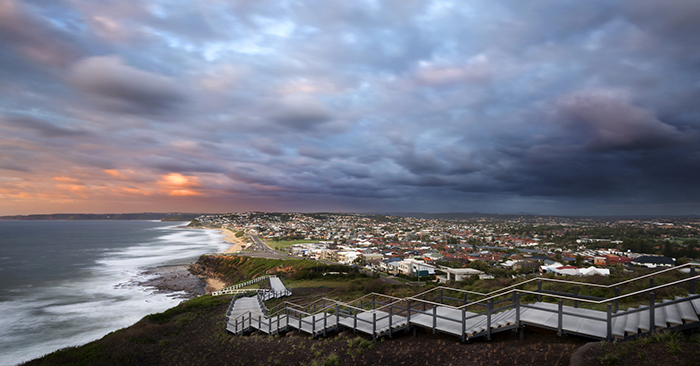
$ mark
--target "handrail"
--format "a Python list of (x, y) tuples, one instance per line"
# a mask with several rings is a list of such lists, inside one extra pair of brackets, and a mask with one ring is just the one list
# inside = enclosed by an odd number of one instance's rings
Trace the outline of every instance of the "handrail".
[[(655, 305), (654, 291), (691, 282), (691, 294), (695, 283), (700, 277), (692, 271), (693, 276), (654, 286), (652, 281), (648, 282), (651, 287), (610, 298), (579, 297), (577, 289), (573, 294), (555, 291), (543, 291), (539, 286), (537, 290), (527, 290), (519, 287), (534, 281), (545, 281), (603, 288), (609, 288), (651, 277), (671, 271), (699, 265), (698, 262), (651, 273), (637, 278), (609, 285), (589, 284), (590, 283), (544, 278), (534, 278), (485, 294), (442, 286), (411, 296), (401, 298), (372, 292), (347, 302), (321, 297), (302, 306), (285, 300), (269, 311), (262, 301), (266, 293), (274, 293), (274, 290), (258, 290), (258, 296), (263, 314), (256, 310), (247, 310), (233, 319), (227, 318), (227, 323), (234, 327), (233, 333), (238, 334), (249, 329), (268, 329), (271, 333), (274, 326), (276, 333), (283, 327), (281, 315), (289, 326), (290, 318), (299, 323), (300, 331), (303, 324), (311, 325), (311, 333), (315, 335), (317, 330), (326, 332), (326, 318), (340, 316), (354, 318), (356, 327), (358, 322), (372, 324), (372, 337), (379, 336), (386, 333), (386, 329), (377, 330), (377, 321), (389, 319), (389, 336), (392, 332), (392, 317), (406, 311), (410, 314), (403, 320), (409, 322), (412, 311), (433, 316), (433, 331), (437, 319), (446, 319), (457, 322), (461, 319), (438, 314), (434, 311), (439, 306), (462, 311), (461, 321), (463, 330), (467, 320), (486, 315), (486, 328), (479, 328), (476, 332), (483, 332), (490, 338), (493, 316), (498, 320), (502, 310), (512, 308), (518, 313), (520, 305), (559, 314), (558, 329), (560, 335), (562, 330), (562, 315), (605, 321), (607, 325), (607, 340), (612, 340), (612, 319), (620, 315), (611, 313), (611, 306), (614, 301), (617, 314), (617, 304), (619, 300), (649, 293), (649, 308), (653, 309)], [(592, 316), (586, 313), (582, 314), (562, 309), (563, 301), (573, 301), (576, 308), (578, 302), (595, 305), (607, 303), (607, 315)], [(520, 303), (520, 295), (533, 295), (544, 296), (558, 300), (558, 310)], [(467, 295), (462, 299), (451, 297), (455, 292), (478, 294), (484, 296), (477, 301), (467, 301)], [(411, 309), (410, 304), (411, 300), (424, 304), (432, 304), (432, 312), (421, 311), (417, 308)], [(486, 312), (471, 315), (467, 317), (466, 308), (474, 305), (486, 306)], [(418, 298), (439, 289), (440, 291), (439, 301)], [(374, 314), (371, 320), (358, 317), (359, 313), (370, 314), (366, 307), (371, 305)], [(445, 298), (442, 290), (448, 290), (447, 297), (448, 303), (465, 302), (460, 307), (443, 303)], [(315, 317), (323, 313), (323, 326), (318, 325), (319, 318)], [(331, 316), (328, 309), (333, 309), (338, 313)], [(369, 299), (366, 304), (361, 302), (365, 299)], [(383, 314), (375, 313), (385, 309)], [(661, 303), (655, 306), (666, 306)], [(504, 306), (498, 305), (505, 302)]]
[(606, 289), (617, 287), (623, 284), (629, 283), (671, 271), (694, 266), (700, 266), (700, 263), (690, 262), (689, 263), (679, 266), (672, 267), (664, 270), (658, 271), (642, 276), (631, 279), (608, 285), (595, 284), (591, 283), (564, 280), (538, 277), (531, 279), (487, 293), (482, 293), (443, 286), (439, 286), (412, 296), (412, 298), (430, 293), (436, 290), (443, 289), (451, 290), (464, 293), (490, 297), (500, 292), (509, 293), (509, 289), (524, 285), (531, 282), (537, 281), (561, 283), (602, 288), (608, 288)]
[[(319, 302), (323, 300), (329, 301), (332, 303), (322, 308), (317, 309), (316, 313), (308, 312), (305, 305), (303, 311), (298, 309), (301, 305), (296, 304), (286, 301), (282, 303), (296, 307), (295, 311), (310, 315), (316, 314), (329, 308), (333, 308), (336, 304), (353, 310), (365, 311), (365, 309), (351, 304), (373, 295), (400, 301), (412, 300), (436, 306), (442, 306), (457, 310), (474, 305), (483, 305), (482, 302), (497, 298), (502, 296), (506, 296), (516, 292), (526, 294), (542, 295), (542, 292), (538, 292), (512, 288), (534, 281), (541, 280), (538, 278), (535, 278), (501, 289), (490, 292), (490, 296), (458, 306), (454, 306), (418, 298), (417, 297), (438, 289), (443, 289), (461, 292), (468, 292), (464, 290), (442, 286), (414, 295), (402, 298), (373, 292), (347, 302), (332, 299), (324, 297), (307, 304), (307, 305)], [(700, 275), (684, 279), (627, 294), (601, 300), (591, 300), (581, 297), (574, 297), (552, 294), (544, 295), (559, 299), (576, 301), (594, 304), (600, 304), (612, 302), (614, 301), (663, 288), (677, 285), (682, 283), (700, 279)], [(574, 284), (591, 285), (608, 288), (615, 286), (616, 284), (609, 285), (589, 284), (581, 282), (570, 281), (554, 279), (541, 279), (553, 282)], [(392, 302), (372, 310), (382, 310), (388, 307), (397, 306)], [(676, 269), (690, 265), (700, 265), (700, 263), (688, 263), (690, 264), (671, 268), (671, 270)], [(651, 275), (667, 272), (668, 270), (655, 272)], [(284, 310), (283, 309), (275, 311), (275, 315)], [(501, 291), (511, 288), (511, 290), (504, 292)], [(648, 274), (642, 278), (650, 277)], [(630, 280), (622, 282), (627, 284)]]

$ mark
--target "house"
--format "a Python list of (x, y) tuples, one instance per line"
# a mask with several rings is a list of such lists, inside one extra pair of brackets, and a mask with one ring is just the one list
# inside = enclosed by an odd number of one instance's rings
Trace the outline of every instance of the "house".
[(607, 257), (597, 256), (595, 257), (594, 258), (594, 265), (600, 266), (604, 266), (607, 265)]
[(597, 275), (609, 276), (610, 270), (606, 268), (597, 268), (592, 266), (588, 268), (577, 268), (577, 267), (568, 265), (564, 266), (559, 263), (555, 263), (554, 265), (540, 267), (541, 271), (545, 273), (554, 273), (558, 275), (576, 275), (580, 276)]
[(475, 274), (481, 276), (486, 274), (482, 271), (470, 268), (458, 268), (440, 267), (440, 271), (445, 272), (445, 275), (437, 275), (438, 282), (442, 283), (446, 283), (448, 281), (460, 281), (465, 280)]
[(436, 267), (425, 263), (421, 261), (413, 259), (406, 259), (398, 262), (398, 267), (400, 272), (406, 275), (411, 276), (418, 277), (422, 277), (430, 275), (434, 275)]
[(642, 256), (632, 259), (631, 263), (636, 265), (645, 266), (649, 268), (654, 268), (658, 266), (671, 267), (675, 265), (675, 260), (664, 256)]

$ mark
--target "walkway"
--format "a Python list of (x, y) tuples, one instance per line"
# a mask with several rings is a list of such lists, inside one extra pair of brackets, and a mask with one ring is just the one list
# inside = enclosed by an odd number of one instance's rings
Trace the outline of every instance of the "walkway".
[[(608, 286), (544, 278), (534, 279), (487, 294), (482, 294), (445, 287), (438, 287), (411, 297), (401, 298), (380, 294), (370, 294), (347, 303), (325, 298), (303, 305), (285, 302), (270, 310), (266, 309), (262, 303), (266, 295), (258, 294), (259, 307), (250, 304), (251, 309), (235, 306), (235, 310), (227, 318), (227, 330), (237, 335), (255, 328), (271, 335), (293, 329), (318, 337), (338, 328), (346, 328), (374, 337), (391, 336), (396, 332), (418, 327), (430, 329), (435, 333), (451, 334), (465, 340), (482, 336), (490, 339), (492, 334), (510, 330), (522, 330), (525, 325), (555, 330), (561, 335), (570, 334), (601, 340), (627, 339), (650, 333), (658, 329), (678, 330), (700, 328), (700, 295), (694, 295), (694, 283), (699, 278), (692, 270), (690, 278), (654, 287), (652, 278), (648, 289), (609, 298), (598, 298), (578, 295), (578, 286), (609, 287), (618, 293), (617, 284)], [(655, 302), (654, 293), (663, 287), (690, 286), (689, 296)], [(618, 309), (619, 299), (649, 294), (649, 305), (622, 311)], [(574, 294), (542, 290), (542, 281), (575, 285)], [(271, 279), (272, 294), (282, 295), (288, 291), (277, 277)], [(532, 281), (539, 281), (538, 291), (527, 291), (516, 287)], [(521, 297), (536, 295), (537, 301), (521, 302)], [(592, 307), (606, 306), (605, 311), (581, 307), (580, 304), (588, 304)], [(632, 282), (668, 271), (666, 270), (624, 282)], [(467, 301), (467, 296), (482, 296), (480, 301)], [(543, 301), (543, 297), (554, 299), (555, 303)], [(460, 298), (447, 296), (457, 294)]]
[(291, 295), (291, 290), (287, 289), (279, 278), (275, 276), (268, 276), (271, 289), (260, 289), (256, 291), (254, 296), (245, 296), (238, 294), (233, 298), (227, 312), (226, 321), (226, 329), (230, 332), (236, 334), (250, 330), (252, 328), (260, 330), (264, 328), (270, 328), (274, 325), (276, 330), (280, 325), (279, 321), (275, 322), (270, 322), (267, 315), (268, 311), (264, 305), (264, 301)]

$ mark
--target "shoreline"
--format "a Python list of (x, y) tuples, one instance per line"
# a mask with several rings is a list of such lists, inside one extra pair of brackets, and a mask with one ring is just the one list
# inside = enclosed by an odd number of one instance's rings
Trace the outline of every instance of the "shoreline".
[(206, 282), (198, 276), (189, 271), (190, 264), (166, 265), (160, 266), (140, 272), (143, 275), (151, 275), (155, 277), (153, 278), (135, 282), (140, 286), (147, 288), (155, 288), (154, 293), (168, 294), (166, 296), (188, 300), (206, 294)]
[[(243, 237), (237, 237), (235, 232), (227, 228), (212, 228), (204, 227), (201, 229), (218, 230), (224, 237), (222, 240), (230, 245), (225, 251), (219, 254), (234, 254), (242, 251), (247, 245)], [(206, 274), (202, 275), (191, 273), (195, 276), (202, 280), (204, 284), (204, 290), (205, 294), (209, 294), (213, 292), (218, 291), (226, 287), (228, 285), (219, 279), (206, 276)]]
[[(192, 272), (190, 268), (192, 264), (174, 265), (165, 265), (149, 269), (143, 271), (142, 274), (155, 276), (153, 278), (137, 282), (141, 286), (155, 289), (155, 293), (163, 293), (186, 300), (220, 290), (227, 286), (225, 282), (219, 279), (210, 277), (205, 274), (200, 274)], [(225, 228), (193, 228), (185, 226), (181, 226), (178, 228), (187, 229), (198, 229), (217, 230), (225, 237), (221, 239), (225, 243), (230, 244), (227, 249), (219, 254), (233, 254), (242, 251), (247, 245), (243, 237), (236, 237), (236, 232)], [(178, 294), (178, 292), (184, 292), (184, 294)]]
[[(227, 243), (231, 244), (222, 254), (232, 254), (237, 253), (243, 250), (247, 243), (241, 237), (237, 237), (235, 232), (227, 228), (216, 228), (220, 233), (224, 235), (223, 241)], [(206, 276), (200, 277), (206, 284), (205, 288), (206, 294), (221, 290), (227, 286), (224, 282), (216, 278), (212, 278)]]
[(226, 254), (235, 253), (243, 250), (246, 245), (245, 241), (239, 237), (236, 237), (236, 233), (231, 230), (224, 228), (218, 228), (219, 232), (224, 235), (224, 242), (231, 244), (228, 249), (222, 253)]

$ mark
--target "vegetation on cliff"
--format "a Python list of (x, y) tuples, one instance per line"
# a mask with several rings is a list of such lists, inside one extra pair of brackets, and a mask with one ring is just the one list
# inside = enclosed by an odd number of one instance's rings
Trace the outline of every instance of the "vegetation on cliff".
[(297, 280), (317, 278), (325, 273), (341, 272), (353, 275), (358, 275), (357, 270), (348, 266), (336, 264), (331, 265), (313, 261), (298, 259), (270, 259), (225, 255), (204, 255), (190, 267), (191, 272), (201, 276), (218, 279), (230, 285), (268, 274), (275, 274), (284, 279), (293, 279)]

